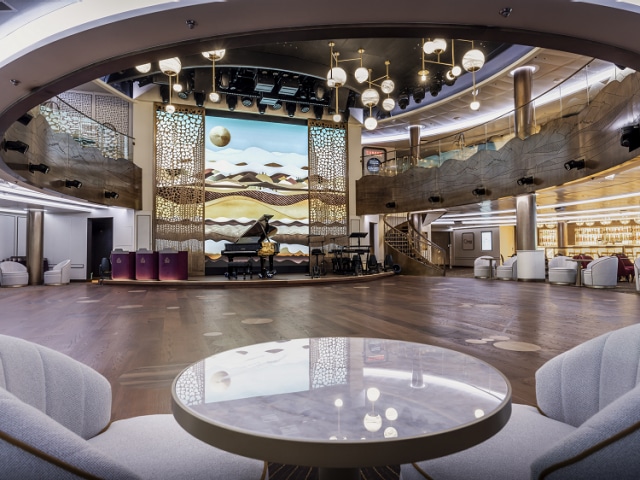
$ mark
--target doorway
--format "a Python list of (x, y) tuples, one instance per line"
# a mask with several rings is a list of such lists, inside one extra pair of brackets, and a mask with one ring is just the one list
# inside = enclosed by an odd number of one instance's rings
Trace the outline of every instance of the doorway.
[(110, 259), (110, 255), (113, 248), (113, 218), (89, 218), (87, 231), (88, 235), (87, 244), (87, 280), (92, 280), (94, 277), (98, 279), (101, 259), (106, 258)]

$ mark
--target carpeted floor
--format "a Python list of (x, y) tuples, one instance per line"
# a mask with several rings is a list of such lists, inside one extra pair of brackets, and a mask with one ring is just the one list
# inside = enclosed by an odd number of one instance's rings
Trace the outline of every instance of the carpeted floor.
[[(269, 480), (318, 480), (318, 473), (316, 468), (312, 467), (304, 467), (278, 464), (274, 463), (268, 463), (269, 476)], [(361, 480), (398, 480), (400, 477), (400, 465), (365, 468), (361, 469)]]

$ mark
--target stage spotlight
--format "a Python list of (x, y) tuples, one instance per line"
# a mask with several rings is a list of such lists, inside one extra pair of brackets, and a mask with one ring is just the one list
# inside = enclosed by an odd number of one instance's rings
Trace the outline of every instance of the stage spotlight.
[(76, 180), (65, 180), (65, 186), (68, 188), (79, 188), (83, 185), (82, 184), (80, 181)]
[(37, 172), (35, 171), (40, 172), (44, 174), (47, 174), (50, 170), (50, 169), (47, 165), (42, 163), (38, 164), (33, 164), (29, 163), (28, 170), (32, 173)]
[(264, 115), (266, 111), (266, 104), (260, 103), (257, 104), (259, 114)]
[(310, 105), (305, 103), (306, 104), (300, 104), (300, 112), (305, 114), (309, 112), (310, 110)]
[(6, 151), (10, 150), (11, 151), (16, 151), (22, 154), (26, 154), (30, 146), (21, 141), (4, 141), (2, 147)]
[(572, 160), (564, 164), (564, 168), (567, 170), (575, 169), (579, 170), (585, 168), (585, 160)]
[(413, 91), (413, 96), (414, 102), (418, 104), (422, 102), (423, 99), (424, 101), (425, 95), (425, 91), (423, 87), (416, 87)]
[(271, 105), (272, 110), (276, 111), (281, 109), (282, 107), (282, 102), (278, 100), (279, 101), (277, 101)]
[(112, 191), (105, 191), (104, 194), (105, 198), (110, 198), (117, 199), (119, 196), (120, 195), (116, 192)]
[(195, 102), (196, 106), (201, 107), (203, 107), (204, 104), (206, 99), (206, 96), (204, 92), (193, 92)]
[(226, 95), (226, 101), (228, 108), (230, 111), (234, 111), (236, 107), (237, 103), (237, 96), (235, 95)]
[(323, 118), (324, 112), (324, 107), (320, 105), (315, 105), (313, 106), (314, 116), (316, 120), (320, 120)]
[(640, 145), (640, 126), (637, 124), (634, 125), (626, 126), (621, 129), (621, 133), (620, 142), (621, 146), (626, 147), (631, 151), (637, 149)]
[(474, 196), (482, 196), (486, 194), (486, 189), (483, 187), (479, 187), (471, 191)]
[(22, 124), (22, 125), (27, 126), (34, 117), (30, 113), (26, 113), (20, 117), (17, 121)]
[(430, 196), (428, 199), (430, 203), (440, 203), (442, 200), (440, 196), (438, 195), (432, 195), (434, 196)]
[(520, 186), (526, 185), (530, 185), (534, 183), (534, 178), (533, 176), (529, 176), (527, 177), (523, 177), (517, 180), (517, 184)]
[(395, 208), (396, 206), (396, 202), (394, 201), (390, 201), (392, 202), (387, 202), (385, 205), (386, 208)]
[(253, 100), (252, 98), (247, 96), (243, 96), (241, 100), (242, 105), (247, 108), (252, 106), (253, 104)]
[(402, 110), (406, 109), (409, 104), (409, 98), (408, 93), (404, 92), (399, 95), (398, 100), (398, 105)]
[(290, 117), (294, 117), (296, 110), (296, 104), (292, 102), (288, 102), (286, 103), (286, 107), (287, 115)]

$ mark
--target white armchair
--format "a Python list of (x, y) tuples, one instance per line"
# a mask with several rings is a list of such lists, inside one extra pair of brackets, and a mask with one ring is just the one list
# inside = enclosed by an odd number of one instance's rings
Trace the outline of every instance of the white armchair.
[(67, 259), (55, 265), (51, 270), (44, 272), (44, 285), (61, 285), (70, 283), (70, 278), (71, 260)]
[(510, 257), (501, 265), (496, 268), (496, 278), (503, 280), (517, 280), (517, 256), (513, 255), (515, 256)]
[(495, 260), (490, 256), (482, 256), (474, 259), (474, 278), (492, 278), (495, 273)]
[(640, 323), (598, 336), (548, 361), (535, 374), (538, 407), (513, 404), (511, 417), (504, 428), (485, 442), (458, 453), (435, 459), (401, 467), (403, 480), (422, 480), (429, 478), (440, 480), (479, 479), (506, 480), (522, 479), (555, 480), (595, 478), (640, 479), (640, 463), (636, 458), (640, 437), (640, 342)]
[(18, 262), (6, 261), (0, 263), (0, 287), (18, 287), (27, 285), (29, 281), (29, 275), (26, 267)]
[(583, 271), (582, 269), (582, 285), (593, 288), (611, 288), (617, 286), (618, 260), (616, 256), (604, 256), (591, 261)]
[(578, 266), (578, 262), (570, 260), (570, 257), (564, 256), (556, 256), (551, 259), (548, 264), (548, 279), (550, 284), (559, 284), (564, 285), (576, 283), (576, 279)]
[(181, 478), (193, 480), (218, 479), (262, 479), (264, 462), (232, 454), (210, 446), (192, 436), (179, 426), (171, 414), (148, 415), (111, 422), (111, 387), (106, 378), (82, 363), (53, 350), (21, 339), (0, 335), (0, 476), (4, 478), (27, 479), (50, 479), (97, 478), (115, 480), (149, 479), (166, 480)]

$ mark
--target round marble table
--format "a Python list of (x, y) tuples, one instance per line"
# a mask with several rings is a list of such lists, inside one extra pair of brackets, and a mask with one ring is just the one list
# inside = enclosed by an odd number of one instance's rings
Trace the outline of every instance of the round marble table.
[(245, 456), (279, 463), (319, 467), (319, 478), (335, 480), (359, 478), (359, 468), (407, 463), (442, 456), (473, 446), (492, 436), (504, 426), (511, 414), (511, 388), (507, 379), (497, 370), (479, 359), (448, 349), (417, 343), (370, 338), (327, 337), (298, 339), (252, 345), (223, 352), (199, 361), (186, 369), (175, 379), (172, 389), (172, 411), (178, 423), (194, 436), (216, 447)]

